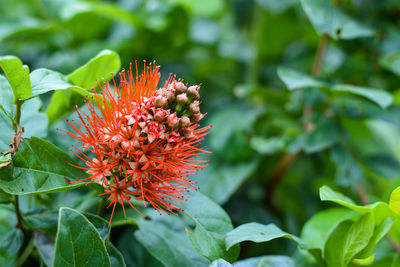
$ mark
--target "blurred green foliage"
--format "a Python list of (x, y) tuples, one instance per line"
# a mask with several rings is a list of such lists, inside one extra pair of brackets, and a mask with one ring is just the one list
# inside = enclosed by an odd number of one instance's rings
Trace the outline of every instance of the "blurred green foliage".
[[(399, 88), (400, 62), (400, 2), (395, 0), (382, 1), (366, 0), (198, 0), (116, 0), (112, 1), (88, 0), (1, 0), (0, 6), (0, 55), (16, 55), (29, 66), (32, 91), (48, 92), (24, 103), (21, 123), (25, 128), (24, 137), (45, 137), (66, 152), (75, 141), (55, 129), (70, 127), (61, 119), (70, 116), (74, 104), (83, 104), (83, 95), (102, 78), (102, 73), (118, 72), (119, 67), (129, 68), (129, 62), (156, 61), (161, 67), (163, 81), (172, 72), (191, 84), (202, 84), (202, 109), (208, 112), (204, 123), (213, 125), (205, 144), (212, 154), (203, 158), (209, 160), (209, 166), (194, 177), (203, 193), (225, 208), (234, 226), (246, 223), (275, 224), (296, 236), (311, 224), (310, 217), (329, 206), (319, 200), (318, 189), (323, 185), (329, 185), (360, 203), (366, 199), (388, 201), (390, 193), (400, 182), (400, 92)], [(131, 239), (146, 240), (142, 229), (133, 236), (132, 225), (115, 229), (112, 239), (122, 253), (128, 266), (150, 266), (160, 259), (145, 251), (146, 242), (132, 244)], [(308, 252), (298, 251), (289, 240), (276, 240), (270, 243), (257, 244), (243, 243), (239, 259), (274, 254), (291, 255), (297, 263), (305, 265)], [(5, 111), (0, 113), (0, 151), (6, 150), (13, 133), (13, 126), (8, 118), (15, 115), (14, 99), (9, 90), (1, 95), (0, 104)], [(54, 209), (66, 205), (82, 211), (89, 210), (98, 203), (89, 203), (90, 194), (84, 189), (78, 193), (58, 193), (52, 196)], [(375, 256), (376, 267), (397, 261), (387, 240), (383, 240)], [(106, 48), (112, 50), (104, 53), (113, 58), (93, 64), (99, 72), (79, 72), (79, 68)], [(265, 256), (237, 264), (237, 266), (253, 266), (263, 261), (280, 262), (292, 266), (292, 259), (282, 256)], [(51, 69), (55, 84), (51, 89), (34, 82), (50, 71), (39, 68)], [(321, 212), (333, 220), (349, 214), (348, 210), (331, 209)], [(4, 77), (0, 75), (0, 87), (16, 90)], [(335, 238), (343, 238), (347, 233), (338, 233), (327, 240), (326, 247)], [(25, 213), (31, 212), (28, 200), (22, 198)], [(349, 227), (349, 221), (342, 221), (337, 229)], [(10, 225), (5, 223), (0, 229), (4, 233)], [(7, 213), (0, 208), (0, 221)], [(360, 265), (368, 260), (357, 258)], [(311, 232), (304, 230), (303, 239)], [(9, 59), (0, 57), (0, 64)], [(162, 224), (162, 218), (152, 223)], [(348, 255), (346, 265), (354, 255)], [(177, 235), (176, 241), (186, 237)], [(52, 202), (44, 197), (43, 203)]]

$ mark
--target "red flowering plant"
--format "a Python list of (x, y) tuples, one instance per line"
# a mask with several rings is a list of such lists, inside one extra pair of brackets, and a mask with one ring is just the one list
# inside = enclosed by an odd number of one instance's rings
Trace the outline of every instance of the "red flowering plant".
[[(100, 85), (102, 92), (98, 93), (93, 89), (94, 95), (91, 101), (87, 101), (86, 105), (90, 113), (86, 115), (80, 108), (76, 108), (80, 121), (68, 122), (76, 133), (67, 132), (73, 137), (82, 142), (82, 150), (74, 146), (77, 152), (72, 152), (86, 163), (86, 167), (75, 166), (86, 170), (90, 176), (75, 182), (85, 181), (101, 184), (104, 188), (104, 195), (109, 195), (109, 206), (113, 205), (110, 224), (118, 201), (121, 205), (126, 219), (124, 204), (125, 200), (134, 209), (139, 212), (130, 201), (132, 197), (143, 201), (146, 207), (146, 201), (159, 212), (161, 211), (173, 213), (178, 208), (172, 202), (183, 200), (188, 189), (197, 189), (196, 185), (188, 177), (198, 169), (206, 166), (204, 161), (196, 160), (197, 155), (208, 152), (199, 144), (211, 126), (201, 128), (198, 123), (205, 115), (200, 112), (199, 90), (201, 85), (196, 85), (188, 87), (180, 80), (170, 75), (163, 87), (157, 90), (160, 78), (159, 67), (153, 64), (145, 65), (143, 72), (139, 75), (136, 67), (136, 75), (132, 72), (132, 63), (128, 72), (124, 70), (119, 73), (120, 82), (118, 86), (114, 78), (111, 85), (105, 81)], [(84, 130), (80, 130), (76, 124), (83, 126)], [(93, 157), (87, 155), (88, 150)]]

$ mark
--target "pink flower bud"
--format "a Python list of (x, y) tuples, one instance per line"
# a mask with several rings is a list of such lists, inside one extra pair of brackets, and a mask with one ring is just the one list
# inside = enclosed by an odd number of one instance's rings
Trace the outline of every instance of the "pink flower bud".
[(198, 100), (200, 98), (199, 94), (198, 90), (199, 92), (200, 87), (196, 85), (194, 86), (190, 86), (188, 89), (187, 93), (188, 97), (193, 98), (191, 99)]
[(164, 97), (166, 97), (169, 102), (171, 102), (175, 100), (175, 93), (172, 91), (167, 91), (164, 93)]
[(200, 112), (199, 103), (198, 101), (196, 101), (192, 102), (189, 106), (189, 110), (192, 114), (196, 114)]
[(193, 130), (188, 128), (186, 128), (185, 130), (184, 128), (183, 135), (185, 138), (189, 138), (193, 136)]
[(176, 97), (178, 104), (182, 104), (181, 105), (185, 104), (188, 100), (187, 96), (185, 96), (187, 95), (183, 93), (176, 96)]
[(167, 99), (164, 97), (160, 95), (155, 98), (155, 102), (154, 104), (156, 108), (163, 108), (167, 106), (168, 104)]
[(178, 95), (179, 94), (184, 93), (186, 91), (187, 87), (181, 82), (175, 82), (175, 83), (174, 87)]
[(184, 116), (183, 115), (180, 119), (180, 126), (183, 128), (189, 127), (190, 125), (190, 119), (188, 117)]
[(179, 119), (177, 117), (175, 113), (174, 113), (170, 115), (169, 115), (167, 119), (167, 124), (170, 128), (174, 128), (176, 124), (177, 124)]
[(205, 116), (200, 113), (195, 113), (197, 114), (192, 114), (191, 119), (192, 122), (196, 123), (200, 121), (200, 120)]

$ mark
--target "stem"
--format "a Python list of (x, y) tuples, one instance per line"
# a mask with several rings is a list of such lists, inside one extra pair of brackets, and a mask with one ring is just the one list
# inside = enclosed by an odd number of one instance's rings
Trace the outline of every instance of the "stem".
[(28, 244), (23, 252), (17, 261), (15, 265), (17, 267), (23, 266), (24, 262), (26, 261), (33, 250), (34, 248), (34, 238), (31, 238)]
[(320, 39), (314, 60), (312, 70), (312, 72), (311, 72), (313, 76), (318, 76), (320, 73), (322, 65), (324, 55), (326, 48), (327, 45), (329, 41), (329, 37), (327, 34), (323, 34)]
[(17, 100), (16, 103), (16, 114), (14, 126), (15, 126), (15, 129), (17, 132), (20, 125), (21, 111), (22, 104), (25, 102), (22, 100)]
[(105, 212), (106, 198), (102, 197), (101, 199), (101, 203), (100, 201), (97, 212), (97, 215), (103, 217)]
[[(362, 183), (358, 183), (357, 186), (357, 191), (363, 204), (363, 205), (367, 205), (370, 204), (370, 203), (367, 196), (366, 191)], [(399, 254), (400, 254), (400, 246), (390, 237), (386, 235), (385, 237), (389, 242), (395, 251)]]
[(18, 227), (23, 231), (25, 232), (26, 230), (26, 228), (23, 223), (23, 218), (19, 208), (19, 196), (15, 194), (13, 204), (14, 204), (17, 217), (18, 221), (17, 227)]

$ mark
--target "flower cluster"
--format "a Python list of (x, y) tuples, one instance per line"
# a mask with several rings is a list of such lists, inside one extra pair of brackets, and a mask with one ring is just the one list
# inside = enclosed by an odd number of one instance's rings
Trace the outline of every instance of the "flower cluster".
[[(181, 81), (170, 76), (162, 88), (157, 90), (160, 75), (158, 66), (151, 64), (144, 67), (143, 73), (139, 75), (136, 68), (136, 76), (132, 73), (132, 64), (130, 70), (119, 72), (120, 82), (118, 86), (113, 78), (113, 85), (105, 82), (101, 83), (102, 94), (94, 92), (93, 100), (86, 102), (90, 114), (86, 114), (76, 107), (81, 122), (74, 121), (83, 126), (85, 130), (81, 130), (69, 121), (76, 133), (67, 133), (82, 142), (82, 149), (74, 147), (79, 153), (74, 153), (86, 163), (87, 167), (82, 167), (90, 176), (79, 181), (97, 182), (105, 187), (104, 194), (109, 195), (110, 205), (113, 205), (112, 218), (117, 202), (121, 203), (125, 215), (124, 201), (128, 202), (130, 206), (136, 210), (130, 201), (132, 197), (149, 203), (158, 211), (172, 212), (178, 208), (170, 202), (183, 200), (188, 189), (196, 189), (194, 182), (188, 179), (188, 175), (193, 174), (196, 170), (205, 166), (203, 161), (195, 160), (196, 156), (206, 152), (199, 144), (211, 126), (200, 128), (198, 122), (205, 116), (200, 111), (199, 92), (200, 86), (196, 85), (188, 87)], [(90, 151), (93, 156), (87, 156), (84, 152)]]

